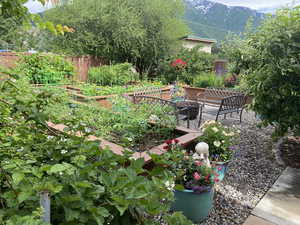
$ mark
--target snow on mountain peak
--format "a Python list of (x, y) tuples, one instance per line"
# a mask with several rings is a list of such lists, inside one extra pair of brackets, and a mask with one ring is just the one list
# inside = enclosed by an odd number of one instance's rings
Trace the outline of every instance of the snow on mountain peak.
[(186, 0), (186, 2), (188, 2), (195, 8), (200, 11), (204, 14), (207, 14), (210, 9), (217, 3), (215, 2), (213, 2), (205, 0)]

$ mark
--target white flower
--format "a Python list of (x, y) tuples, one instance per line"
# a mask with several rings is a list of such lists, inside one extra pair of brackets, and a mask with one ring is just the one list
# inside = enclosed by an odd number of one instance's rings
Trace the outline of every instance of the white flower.
[(221, 143), (220, 141), (214, 141), (213, 143), (215, 147), (220, 147)]
[(65, 154), (69, 151), (66, 150), (61, 150), (61, 154)]
[(234, 132), (231, 132), (227, 135), (230, 136), (234, 136), (235, 135)]
[(223, 143), (225, 143), (225, 140), (220, 141)]
[(154, 114), (150, 115), (149, 120), (153, 122), (157, 122), (160, 121), (159, 117), (156, 115), (152, 115)]
[(238, 131), (236, 132), (240, 134), (242, 132), (240, 130), (236, 130)]
[(212, 130), (216, 133), (220, 130), (216, 127), (213, 127)]
[(133, 139), (129, 137), (127, 139), (130, 143), (131, 141), (132, 143)]
[(172, 191), (174, 189), (175, 185), (175, 183), (173, 181), (169, 182), (171, 181), (166, 181), (165, 183), (165, 187), (166, 186), (168, 190)]

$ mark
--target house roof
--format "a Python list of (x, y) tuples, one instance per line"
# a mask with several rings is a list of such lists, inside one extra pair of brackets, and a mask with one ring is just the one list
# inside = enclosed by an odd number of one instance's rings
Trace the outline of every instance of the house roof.
[(209, 39), (196, 36), (192, 36), (188, 35), (190, 36), (185, 36), (180, 39), (185, 40), (199, 42), (211, 43), (215, 43), (218, 42), (214, 39)]

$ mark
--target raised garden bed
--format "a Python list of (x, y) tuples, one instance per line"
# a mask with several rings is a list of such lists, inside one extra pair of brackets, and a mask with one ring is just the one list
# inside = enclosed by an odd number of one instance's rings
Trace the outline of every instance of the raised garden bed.
[[(112, 108), (110, 107), (112, 106), (109, 100), (111, 98), (117, 96), (117, 94), (112, 95), (98, 96), (87, 96), (82, 94), (82, 90), (79, 88), (71, 86), (66, 86), (66, 88), (75, 100), (82, 102), (94, 101), (98, 102), (101, 106), (108, 108)], [(171, 86), (161, 87), (161, 93), (159, 97), (168, 100), (171, 98), (170, 94)], [(126, 92), (122, 94), (131, 98), (134, 94), (139, 92)]]
[[(188, 129), (183, 127), (178, 126), (174, 129), (174, 133), (181, 135), (177, 137), (177, 138), (179, 142), (178, 143), (183, 146), (186, 147), (191, 144), (194, 143), (201, 134), (200, 131), (198, 133), (197, 131)], [(162, 143), (158, 145), (153, 147), (147, 151), (139, 152), (135, 152), (132, 156), (136, 159), (140, 158), (144, 158), (146, 164), (151, 162), (151, 158), (150, 154), (155, 154), (159, 155), (163, 154), (168, 150), (164, 149), (165, 143)], [(99, 141), (101, 142), (99, 148), (104, 149), (104, 148), (108, 148), (116, 154), (123, 155), (125, 148), (117, 144), (95, 136), (90, 136), (89, 135), (88, 140), (95, 141)], [(61, 124), (54, 124), (49, 122), (48, 125), (53, 128), (59, 131), (63, 132), (66, 127), (65, 125)]]

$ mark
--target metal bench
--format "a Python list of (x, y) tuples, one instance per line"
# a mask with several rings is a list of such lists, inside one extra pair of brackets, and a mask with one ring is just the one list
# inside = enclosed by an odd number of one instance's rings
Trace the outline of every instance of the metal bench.
[(197, 97), (197, 101), (201, 102), (205, 108), (205, 105), (218, 106), (216, 107), (220, 106), (221, 103), (224, 98), (232, 96), (244, 96), (244, 94), (243, 93), (236, 90), (229, 89), (225, 88), (206, 88), (203, 94), (199, 94)]
[[(217, 121), (220, 115), (224, 115), (224, 118), (226, 118), (226, 115), (230, 113), (232, 116), (232, 113), (237, 112), (235, 113), (239, 114), (240, 120), (241, 123), (242, 119), (242, 112), (243, 112), (246, 101), (246, 99), (245, 95), (239, 94), (241, 95), (235, 95), (223, 98), (220, 103), (219, 107), (218, 108), (214, 107), (208, 107), (203, 110), (202, 114), (205, 113), (217, 116), (215, 120)], [(199, 121), (198, 126), (200, 126), (202, 118), (200, 118)]]

